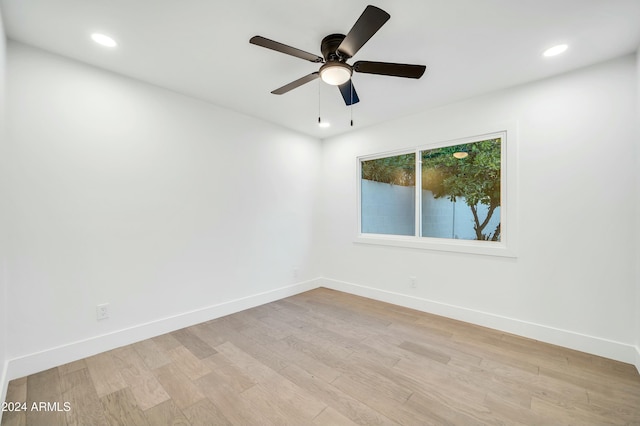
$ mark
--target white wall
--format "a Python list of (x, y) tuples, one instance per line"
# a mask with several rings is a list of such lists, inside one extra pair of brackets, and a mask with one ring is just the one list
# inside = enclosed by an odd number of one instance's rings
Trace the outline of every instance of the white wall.
[[(0, 159), (10, 156), (12, 162), (1, 166), (11, 186), (0, 190), (9, 225), (8, 302), (0, 322), (11, 317), (11, 329), (0, 323), (0, 342), (9, 347), (10, 379), (96, 352), (316, 286), (321, 275), (324, 285), (467, 320), (618, 359), (633, 360), (633, 344), (640, 346), (640, 282), (634, 263), (639, 259), (640, 225), (636, 220), (640, 204), (628, 201), (639, 175), (635, 171), (640, 158), (619, 154), (635, 150), (637, 139), (634, 87), (639, 77), (634, 57), (623, 58), (562, 76), (492, 94), (320, 142), (243, 115), (15, 43), (8, 44), (8, 140)], [(518, 121), (519, 252), (516, 259), (356, 244), (355, 157), (464, 136), (465, 130)], [(95, 304), (110, 302), (111, 319), (99, 322), (95, 320)], [(410, 289), (408, 276), (418, 276), (418, 289)]]
[[(4, 216), (4, 208), (0, 207), (0, 397), (0, 402), (5, 400), (6, 388), (6, 340), (7, 320), (6, 291), (5, 254), (6, 235), (5, 230), (6, 222)], [(5, 103), (5, 95), (6, 43), (1, 10), (0, 13), (0, 206), (4, 206), (6, 203), (5, 186), (6, 182), (4, 171), (6, 162), (6, 156), (5, 151), (6, 147)], [(0, 422), (2, 417), (2, 412), (0, 412)]]
[[(324, 142), (322, 200), (324, 222), (320, 226), (325, 281), (327, 286), (414, 307), (614, 358), (632, 362), (635, 337), (632, 325), (636, 309), (636, 259), (637, 233), (629, 231), (636, 227), (637, 208), (632, 196), (637, 176), (636, 160), (633, 155), (637, 141), (635, 106), (636, 63), (632, 55), (568, 74), (476, 98), (330, 139)], [(475, 130), (500, 131), (502, 123), (515, 123), (518, 127), (518, 255), (516, 259), (358, 244), (353, 242), (356, 231), (356, 157), (466, 136)], [(417, 277), (417, 289), (409, 288), (409, 276)]]
[[(8, 294), (10, 376), (16, 377), (96, 352), (307, 289), (318, 273), (313, 264), (312, 237), (321, 148), (317, 140), (218, 107), (12, 42), (8, 43), (8, 56), (9, 192), (10, 251), (8, 264), (11, 281)], [(96, 304), (109, 303), (110, 319), (97, 322)]]
[[(636, 356), (635, 365), (640, 373), (640, 171), (636, 175), (636, 207), (638, 213), (636, 217), (637, 235), (636, 246), (636, 329)], [(636, 125), (638, 132), (635, 145), (636, 147), (636, 170), (640, 170), (640, 46), (636, 53), (636, 86), (637, 92)]]

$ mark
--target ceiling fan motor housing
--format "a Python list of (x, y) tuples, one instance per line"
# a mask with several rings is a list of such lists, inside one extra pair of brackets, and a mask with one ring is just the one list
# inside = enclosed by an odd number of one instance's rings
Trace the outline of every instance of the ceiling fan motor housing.
[(319, 68), (319, 73), (322, 80), (331, 85), (341, 85), (350, 79), (354, 69), (349, 65), (346, 62), (347, 57), (343, 57), (338, 53), (338, 48), (346, 36), (342, 34), (332, 34), (325, 37), (321, 43), (321, 50), (326, 63)]
[(345, 57), (341, 57), (338, 53), (338, 48), (346, 36), (342, 34), (332, 34), (327, 36), (322, 40), (321, 45), (321, 51), (324, 58), (326, 62), (334, 60), (342, 62), (349, 58)]

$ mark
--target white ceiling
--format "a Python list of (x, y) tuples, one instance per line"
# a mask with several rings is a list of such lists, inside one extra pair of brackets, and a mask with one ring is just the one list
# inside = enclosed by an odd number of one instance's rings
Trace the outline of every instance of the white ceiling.
[[(322, 1), (254, 0), (0, 0), (0, 6), (9, 38), (223, 106), (319, 138), (323, 138), (350, 131), (349, 120), (353, 112), (355, 129), (498, 89), (542, 78), (633, 52), (640, 46), (640, 0), (326, 0)], [(272, 95), (270, 91), (316, 70), (316, 64), (249, 44), (252, 35), (260, 35), (320, 55), (320, 39), (331, 33), (347, 33), (369, 2), (386, 10), (392, 17), (350, 62), (362, 60), (425, 64), (428, 72), (419, 80), (354, 73), (353, 81), (361, 100), (352, 110), (345, 106), (337, 89), (315, 80), (282, 96)], [(115, 49), (107, 49), (92, 42), (89, 36), (93, 31), (112, 35), (120, 45)], [(562, 42), (571, 46), (564, 55), (553, 58), (541, 58), (542, 50)], [(319, 94), (323, 120), (333, 123), (327, 130), (317, 127)]]

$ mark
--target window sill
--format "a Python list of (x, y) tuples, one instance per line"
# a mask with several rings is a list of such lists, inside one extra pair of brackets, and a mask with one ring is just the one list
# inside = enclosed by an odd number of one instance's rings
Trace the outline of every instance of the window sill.
[(513, 247), (509, 247), (503, 242), (445, 239), (407, 236), (376, 234), (358, 234), (353, 243), (390, 246), (426, 250), (442, 251), (472, 254), (515, 258), (517, 256)]

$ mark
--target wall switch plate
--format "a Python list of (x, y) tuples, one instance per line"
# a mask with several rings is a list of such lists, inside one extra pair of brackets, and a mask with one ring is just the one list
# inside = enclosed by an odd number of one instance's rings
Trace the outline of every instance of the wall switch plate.
[(108, 308), (109, 304), (105, 303), (106, 304), (101, 304), (96, 306), (96, 310), (97, 320), (103, 320), (109, 318), (109, 312)]

